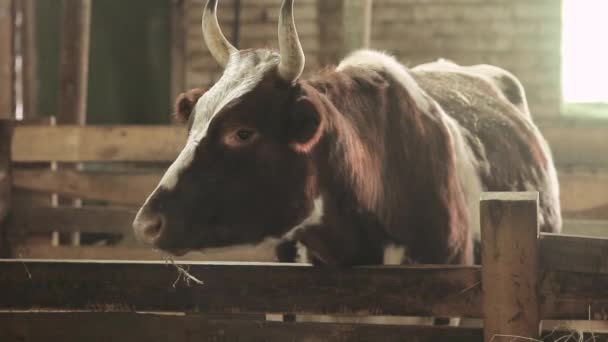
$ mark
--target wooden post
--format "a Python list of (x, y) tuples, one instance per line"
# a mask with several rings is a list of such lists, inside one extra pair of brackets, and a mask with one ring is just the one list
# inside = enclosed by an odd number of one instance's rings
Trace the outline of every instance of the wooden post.
[(372, 12), (373, 0), (340, 0), (338, 1), (318, 1), (317, 5), (319, 14), (318, 23), (320, 32), (320, 45), (324, 47), (323, 52), (320, 56), (320, 60), (321, 64), (333, 64), (337, 63), (353, 50), (370, 47)]
[(37, 74), (37, 60), (36, 37), (35, 30), (36, 26), (35, 9), (35, 0), (20, 0), (16, 2), (21, 15), (20, 32), (19, 43), (20, 41), (20, 54), (22, 58), (21, 86), (23, 107), (23, 119), (31, 119), (37, 117), (37, 93), (38, 89)]
[(60, 55), (60, 82), (58, 102), (57, 124), (84, 124), (86, 120), (86, 113), (89, 55), (91, 0), (62, 0), (62, 31)]
[[(75, 124), (84, 125), (86, 121), (86, 113), (89, 57), (91, 6), (91, 0), (62, 0), (62, 31), (60, 55), (60, 66), (58, 103), (57, 124)], [(80, 234), (75, 232), (71, 239), (73, 245), (80, 245)], [(78, 206), (82, 203), (77, 199), (74, 204)], [(76, 165), (76, 168), (81, 168), (81, 165)]]
[(171, 72), (170, 103), (172, 104), (180, 93), (184, 92), (185, 84), (186, 43), (186, 31), (185, 0), (170, 0), (170, 36), (171, 52), (170, 56), (171, 64)]
[(482, 249), (482, 272), (484, 331), (484, 341), (489, 342), (528, 340), (539, 337), (540, 324), (538, 290), (538, 192), (524, 192), (522, 193), (484, 193), (481, 198), (480, 209)]
[(344, 48), (344, 54), (347, 54), (355, 50), (363, 48), (368, 48), (370, 45), (371, 30), (372, 14), (372, 0), (344, 0), (343, 6), (343, 16)]
[(5, 222), (10, 210), (12, 198), (11, 193), (12, 182), (11, 173), (11, 156), (12, 124), (12, 120), (4, 120), (0, 119), (0, 258), (10, 257), (9, 247), (6, 239)]
[(13, 118), (15, 109), (15, 88), (14, 84), (15, 78), (15, 72), (14, 35), (14, 4), (13, 0), (0, 0), (0, 119), (4, 119)]

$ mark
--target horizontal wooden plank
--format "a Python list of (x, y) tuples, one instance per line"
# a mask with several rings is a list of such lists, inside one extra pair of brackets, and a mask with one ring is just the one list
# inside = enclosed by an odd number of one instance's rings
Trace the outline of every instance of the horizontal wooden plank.
[(48, 243), (42, 245), (38, 243), (34, 245), (27, 243), (19, 243), (12, 246), (12, 253), (13, 257), (36, 259), (72, 259), (85, 260), (89, 259), (100, 260), (146, 260), (159, 261), (169, 259), (184, 261), (231, 261), (254, 262), (276, 262), (273, 241), (268, 241), (256, 245), (216, 248), (212, 248), (199, 251), (193, 251), (179, 257), (173, 256), (165, 252), (141, 245), (93, 246), (52, 246)]
[(328, 314), (442, 316), (480, 317), (480, 273), (478, 267), (410, 267), (405, 271), (403, 267), (338, 269), (280, 264), (227, 264), (189, 263), (183, 265), (191, 275), (204, 282), (203, 286), (181, 277), (177, 268), (165, 262), (121, 262), (0, 260), (0, 310), (21, 310), (44, 309), (109, 311), (177, 311), (207, 313), (246, 313), (283, 312)]
[[(29, 233), (58, 231), (63, 232), (69, 232), (78, 231), (92, 233), (105, 233), (122, 235), (129, 238), (132, 234), (132, 222), (138, 209), (131, 207), (96, 206), (74, 207), (53, 207), (37, 205), (29, 205), (25, 202), (19, 200), (15, 205), (11, 222), (8, 226), (9, 235), (21, 235)], [(564, 220), (563, 234), (578, 235), (608, 238), (608, 220)]]
[(119, 205), (141, 205), (156, 186), (162, 176), (162, 172), (129, 173), (103, 172), (80, 172), (73, 170), (15, 170), (13, 177), (13, 185), (18, 189), (37, 191), (42, 191), (80, 198), (107, 201)]
[(577, 271), (546, 271), (541, 273), (540, 291), (539, 298), (541, 298), (541, 317), (544, 319), (567, 320), (608, 320), (608, 278), (607, 274), (597, 274), (585, 273)]
[(419, 326), (329, 323), (287, 323), (252, 320), (218, 318), (195, 315), (168, 315), (125, 313), (0, 313), (0, 325), (6, 328), (0, 330), (0, 340), (8, 342), (59, 341), (64, 342), (97, 341), (101, 342), (112, 341), (146, 342), (151, 341), (163, 342), (186, 341), (303, 341), (402, 341), (433, 342), (437, 341), (456, 342), (469, 342), (482, 341), (481, 329), (438, 326)]
[(82, 207), (36, 207), (20, 206), (13, 209), (13, 215), (8, 230), (9, 235), (20, 235), (25, 233), (38, 232), (48, 232), (52, 231), (67, 232), (77, 231), (93, 233), (126, 234), (130, 234), (132, 222), (136, 214), (136, 210), (127, 208), (94, 206)]
[[(564, 216), (569, 218), (608, 219), (608, 169), (601, 169), (593, 172), (578, 170), (569, 171), (567, 170), (560, 170), (559, 174), (560, 194), (561, 205)], [(608, 143), (608, 129), (606, 138)]]
[(170, 161), (174, 160), (186, 140), (185, 128), (181, 126), (72, 126), (32, 126), (16, 126), (13, 139), (12, 154), (12, 160), (20, 162), (49, 161), (76, 162), (87, 161)]
[(604, 238), (608, 238), (608, 220), (564, 220), (562, 233), (569, 235), (583, 236)]
[[(246, 263), (242, 264), (179, 263), (191, 275), (205, 284), (189, 283), (177, 268), (165, 262), (124, 262), (0, 260), (0, 293), (4, 293), (0, 305), (0, 310), (72, 310), (129, 312), (138, 311), (158, 311), (212, 313), (250, 313), (281, 312), (323, 314), (386, 315), (464, 317), (481, 318), (481, 298), (480, 267), (421, 266), (411, 267), (365, 267), (349, 269), (322, 268), (299, 265)], [(541, 310), (543, 319), (608, 319), (608, 274), (557, 271), (544, 271), (541, 275), (540, 296), (543, 300)]]
[[(339, 323), (315, 323), (305, 322), (289, 323), (271, 322), (260, 319), (245, 319), (238, 315), (234, 318), (203, 315), (166, 315), (151, 313), (45, 313), (0, 313), (0, 340), (7, 342), (24, 342), (47, 341), (53, 342), (110, 341), (148, 342), (199, 341), (278, 341), (362, 341), (471, 342), (482, 341), (481, 328), (463, 328), (443, 326), (421, 326)], [(595, 341), (602, 341), (608, 337), (604, 322), (588, 321), (565, 325), (560, 321), (556, 327), (548, 329), (544, 323), (543, 342), (564, 341), (566, 337), (576, 331), (585, 332), (585, 341), (591, 341), (590, 332), (594, 332)]]
[(541, 234), (540, 241), (540, 266), (549, 270), (586, 272), (595, 273), (604, 273), (608, 274), (608, 238), (598, 238), (584, 237), (550, 234)]
[(573, 165), (578, 166), (582, 165), (595, 166), (595, 167), (608, 165), (608, 153), (606, 153), (606, 147), (608, 143), (608, 124), (600, 121), (594, 122), (583, 122), (554, 121), (550, 122), (541, 122), (540, 127), (541, 131), (548, 142), (553, 152), (555, 162), (559, 165)]
[[(180, 126), (50, 126), (23, 125), (15, 128), (12, 151), (14, 161), (47, 161), (51, 160), (69, 162), (92, 161), (170, 161), (174, 160), (185, 141), (185, 129)], [(578, 125), (560, 122), (541, 122), (540, 126), (554, 153), (556, 162), (561, 165), (577, 165), (604, 166), (608, 165), (608, 155), (605, 150), (608, 134), (608, 125), (598, 125), (594, 124)], [(44, 144), (33, 144), (34, 141), (44, 141)]]
[[(129, 205), (140, 206), (158, 183), (163, 174), (163, 170), (135, 172), (81, 172), (73, 170), (33, 170), (15, 169), (13, 176), (13, 185), (19, 190), (55, 193), (80, 198), (106, 201), (118, 205)], [(564, 217), (580, 219), (608, 219), (608, 172), (584, 172), (580, 171), (572, 172), (562, 171), (559, 176), (562, 208)]]

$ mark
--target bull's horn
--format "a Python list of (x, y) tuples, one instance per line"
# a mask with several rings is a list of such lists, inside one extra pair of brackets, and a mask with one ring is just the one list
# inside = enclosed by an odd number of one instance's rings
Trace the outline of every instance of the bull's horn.
[(238, 51), (226, 38), (221, 31), (217, 18), (217, 0), (208, 0), (203, 11), (202, 22), (202, 29), (205, 43), (215, 60), (223, 67), (227, 65), (230, 55), (231, 54)]
[(278, 68), (279, 76), (284, 80), (290, 83), (294, 82), (299, 78), (303, 71), (305, 63), (305, 57), (296, 29), (293, 14), (293, 6), (294, 0), (283, 0), (280, 13), (278, 26), (279, 46), (281, 58), (280, 64)]

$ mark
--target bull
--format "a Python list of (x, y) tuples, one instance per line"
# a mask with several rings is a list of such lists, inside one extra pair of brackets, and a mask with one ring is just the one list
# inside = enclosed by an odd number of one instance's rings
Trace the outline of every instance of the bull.
[(222, 34), (216, 16), (217, 0), (209, 0), (204, 8), (202, 22), (204, 40), (214, 58), (225, 69), (221, 79), (206, 92), (194, 90), (178, 98), (178, 115), (188, 126), (188, 142), (139, 211), (133, 223), (136, 236), (148, 244), (178, 254), (189, 250), (232, 245), (255, 244), (273, 239), (277, 261), (299, 261), (331, 266), (416, 263), (447, 264), (472, 264), (479, 235), (479, 198), (482, 191), (540, 191), (539, 221), (542, 232), (560, 232), (561, 222), (557, 177), (550, 150), (531, 117), (522, 85), (511, 73), (492, 65), (460, 66), (445, 59), (408, 69), (388, 54), (370, 50), (355, 51), (336, 66), (319, 71), (306, 79), (301, 78), (306, 61), (293, 18), (293, 0), (283, 0), (278, 25), (279, 51), (267, 49), (238, 50)]

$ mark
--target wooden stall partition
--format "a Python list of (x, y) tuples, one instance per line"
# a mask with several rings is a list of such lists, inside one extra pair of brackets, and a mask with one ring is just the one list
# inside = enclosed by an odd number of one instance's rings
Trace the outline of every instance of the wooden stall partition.
[(12, 129), (13, 125), (11, 120), (6, 120), (0, 119), (0, 258), (10, 257), (10, 247), (7, 238), (7, 233), (8, 226), (7, 221), (11, 208), (12, 200), (11, 153)]
[(539, 339), (540, 330), (540, 306), (538, 290), (538, 211), (538, 193), (484, 193), (481, 198), (480, 207), (482, 250), (482, 269), (484, 332), (484, 342), (490, 342), (502, 337)]
[(15, 108), (16, 103), (15, 98), (15, 57), (14, 44), (15, 22), (14, 13), (15, 7), (14, 0), (0, 0), (0, 119), (10, 119), (14, 118)]

